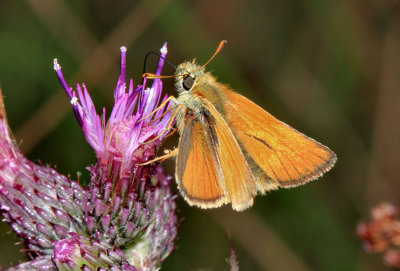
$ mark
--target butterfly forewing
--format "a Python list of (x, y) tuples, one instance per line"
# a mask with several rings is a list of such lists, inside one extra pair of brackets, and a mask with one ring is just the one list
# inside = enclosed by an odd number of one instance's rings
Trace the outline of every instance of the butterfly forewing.
[[(318, 177), (331, 168), (336, 160), (336, 156), (330, 149), (299, 132), (282, 122), (278, 120), (261, 108), (246, 98), (229, 90), (224, 85), (218, 86), (227, 100), (223, 105), (225, 119), (242, 148), (248, 158), (250, 164), (255, 163), (254, 167), (263, 170), (268, 177), (274, 181), (278, 181), (280, 186), (287, 187), (295, 186), (314, 179)], [(257, 188), (262, 192), (269, 190), (269, 186), (263, 186), (261, 180), (257, 180)]]
[(280, 121), (252, 102), (244, 97), (230, 90), (225, 86), (216, 82), (216, 86), (204, 87), (198, 91), (204, 97), (204, 101), (212, 100), (212, 104), (215, 104), (217, 109), (231, 130), (244, 155), (256, 181), (257, 189), (262, 192), (278, 188), (279, 186), (286, 187), (296, 186), (316, 178), (332, 167), (336, 160), (336, 155), (328, 148), (306, 136)]

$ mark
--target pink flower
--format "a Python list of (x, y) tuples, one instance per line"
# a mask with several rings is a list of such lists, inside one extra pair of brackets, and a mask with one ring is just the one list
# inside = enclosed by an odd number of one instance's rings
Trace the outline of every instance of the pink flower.
[(400, 222), (398, 218), (399, 211), (394, 205), (387, 203), (383, 203), (376, 206), (371, 210), (372, 218), (371, 222), (367, 223), (360, 223), (357, 227), (357, 233), (359, 237), (362, 240), (364, 249), (368, 252), (373, 253), (380, 252), (384, 252), (384, 259), (386, 264), (395, 267), (400, 267)]
[[(157, 108), (161, 101), (162, 83), (159, 79), (155, 79), (150, 87), (146, 87), (146, 82), (134, 88), (132, 79), (127, 86), (125, 81), (126, 63), (126, 48), (121, 46), (121, 70), (114, 93), (114, 106), (107, 121), (105, 109), (98, 115), (85, 85), (77, 85), (77, 92), (73, 91), (68, 85), (62, 74), (60, 65), (54, 59), (54, 67), (61, 83), (71, 102), (72, 108), (88, 142), (96, 152), (97, 162), (88, 168), (91, 173), (90, 188), (83, 188), (77, 183), (58, 173), (54, 169), (35, 164), (25, 158), (19, 150), (11, 136), (4, 116), (0, 116), (0, 210), (6, 220), (35, 256), (33, 260), (20, 265), (10, 270), (30, 270), (34, 269), (59, 270), (79, 269), (88, 270), (156, 270), (164, 259), (172, 252), (177, 231), (175, 209), (175, 196), (171, 194), (169, 187), (171, 177), (166, 177), (158, 163), (141, 167), (141, 164), (154, 158), (161, 143), (168, 134), (167, 127), (171, 117), (168, 105), (163, 108)], [(161, 50), (162, 54), (155, 74), (160, 74), (167, 51), (166, 43)]]

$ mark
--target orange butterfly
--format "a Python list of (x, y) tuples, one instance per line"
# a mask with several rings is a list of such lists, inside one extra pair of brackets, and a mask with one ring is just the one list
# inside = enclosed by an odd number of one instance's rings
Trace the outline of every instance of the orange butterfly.
[(281, 187), (288, 188), (297, 186), (320, 177), (323, 173), (331, 169), (336, 161), (336, 155), (327, 147), (306, 136), (280, 121), (246, 98), (234, 92), (227, 86), (218, 82), (211, 74), (205, 71), (205, 67), (222, 48), (226, 41), (222, 41), (214, 54), (202, 67), (194, 62), (185, 62), (179, 65), (174, 76), (159, 76), (145, 72), (144, 76), (148, 78), (161, 78), (176, 77), (176, 89), (180, 95), (176, 98), (171, 96), (160, 107), (172, 100), (172, 115), (169, 127), (175, 119), (180, 136), (179, 147), (175, 150), (155, 160), (161, 160), (176, 155), (176, 178), (180, 192), (188, 203), (203, 208), (215, 208), (228, 203), (232, 203), (232, 208), (237, 211), (243, 210), (253, 205), (253, 199), (258, 192), (264, 195), (266, 191), (277, 189)]

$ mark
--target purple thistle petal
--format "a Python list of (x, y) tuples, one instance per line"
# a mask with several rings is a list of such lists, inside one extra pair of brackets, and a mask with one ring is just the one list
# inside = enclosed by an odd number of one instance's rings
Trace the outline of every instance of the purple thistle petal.
[(56, 59), (53, 60), (54, 65), (54, 69), (56, 72), (59, 80), (64, 90), (70, 99), (76, 117), (80, 126), (82, 126), (83, 122), (81, 115), (78, 111), (79, 104), (76, 102), (76, 98), (74, 93), (73, 93), (71, 88), (68, 85), (63, 75), (61, 70), (61, 66), (58, 64), (58, 60)]
[(163, 47), (160, 50), (161, 54), (161, 58), (159, 59), (159, 63), (155, 74), (157, 75), (161, 75), (162, 68), (164, 64), (164, 60), (168, 51), (167, 48), (167, 43), (164, 43)]
[(116, 101), (125, 91), (126, 84), (125, 84), (126, 64), (126, 54), (127, 48), (124, 46), (123, 45), (120, 49), (121, 53), (120, 66), (120, 76), (119, 76), (115, 92), (114, 93), (114, 100)]
[(53, 60), (54, 65), (54, 69), (56, 72), (60, 82), (63, 88), (70, 99), (73, 97), (71, 88), (67, 85), (66, 80), (65, 80), (61, 70), (61, 66), (58, 64), (58, 60), (56, 59)]

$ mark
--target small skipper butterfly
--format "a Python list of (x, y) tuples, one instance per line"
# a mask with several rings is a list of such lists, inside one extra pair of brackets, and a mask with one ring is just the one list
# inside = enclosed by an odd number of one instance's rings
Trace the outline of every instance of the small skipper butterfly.
[(175, 77), (178, 97), (169, 97), (159, 108), (172, 100), (172, 111), (169, 129), (175, 119), (180, 136), (178, 148), (155, 160), (162, 160), (172, 156), (176, 156), (176, 179), (180, 192), (188, 203), (203, 208), (215, 208), (231, 202), (233, 210), (241, 211), (253, 205), (253, 199), (258, 192), (262, 194), (280, 187), (288, 188), (297, 186), (318, 178), (324, 173), (332, 168), (336, 160), (336, 155), (327, 147), (297, 131), (274, 117), (257, 105), (243, 96), (236, 93), (227, 86), (219, 82), (209, 73), (205, 71), (205, 67), (217, 54), (222, 48), (226, 41), (222, 41), (214, 54), (202, 67), (194, 62), (184, 62), (177, 67), (175, 75), (169, 76), (158, 76), (154, 74), (146, 73), (142, 76), (149, 78), (162, 78)]

